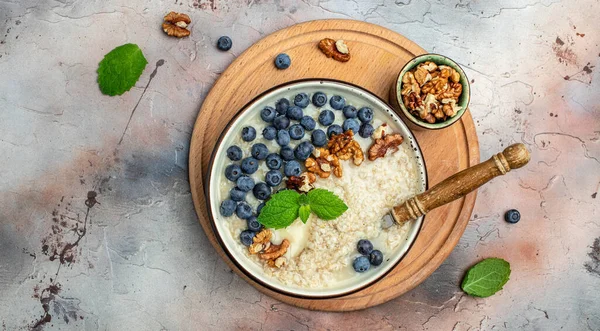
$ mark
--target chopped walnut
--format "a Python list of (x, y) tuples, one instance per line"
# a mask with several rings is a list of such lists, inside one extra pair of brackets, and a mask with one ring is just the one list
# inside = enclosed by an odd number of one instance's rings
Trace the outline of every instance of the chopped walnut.
[(164, 22), (162, 25), (163, 30), (167, 35), (172, 36), (179, 38), (186, 37), (190, 35), (190, 31), (185, 28), (192, 22), (189, 16), (185, 14), (173, 12), (171, 12), (164, 16)]
[(387, 151), (391, 149), (393, 153), (398, 151), (398, 146), (403, 142), (403, 138), (398, 132), (393, 134), (386, 135), (383, 137), (375, 140), (375, 141), (368, 151), (369, 159), (371, 162), (381, 157), (385, 157)]
[(262, 253), (258, 254), (260, 258), (266, 260), (274, 260), (284, 255), (289, 247), (290, 243), (288, 239), (283, 239), (283, 240), (280, 245), (272, 244)]
[(374, 139), (378, 139), (383, 137), (383, 136), (388, 133), (386, 132), (389, 127), (388, 127), (386, 123), (383, 123), (383, 124), (376, 129), (375, 129), (373, 134), (372, 137)]
[(266, 260), (266, 264), (272, 267), (281, 267), (288, 261), (283, 256), (287, 251), (290, 244), (288, 240), (284, 239), (281, 244), (277, 245), (270, 242), (273, 233), (269, 229), (264, 229), (253, 237), (253, 243), (248, 248), (250, 254), (258, 254), (260, 259)]
[(350, 54), (348, 53), (344, 54), (337, 49), (335, 40), (330, 38), (325, 38), (320, 41), (318, 45), (319, 49), (329, 58), (333, 58), (335, 60), (342, 62), (346, 62), (350, 60)]
[(338, 135), (332, 135), (328, 143), (328, 148), (331, 154), (337, 156), (341, 160), (347, 160), (353, 157), (353, 163), (358, 166), (362, 163), (364, 159), (364, 155), (362, 150), (358, 142), (353, 139), (354, 134), (352, 130), (350, 130)]
[(264, 243), (269, 242), (272, 236), (272, 234), (271, 230), (267, 229), (263, 229), (263, 230), (256, 234), (252, 241), (255, 243)]
[(343, 172), (339, 159), (336, 155), (331, 154), (329, 150), (324, 148), (318, 148), (313, 151), (314, 158), (310, 157), (305, 161), (305, 165), (309, 173), (316, 175), (322, 178), (328, 178), (332, 171), (336, 177), (341, 177)]
[(316, 177), (314, 173), (306, 172), (298, 176), (290, 176), (286, 181), (286, 186), (288, 189), (292, 189), (297, 191), (301, 193), (310, 191), (314, 188), (312, 184), (316, 181)]

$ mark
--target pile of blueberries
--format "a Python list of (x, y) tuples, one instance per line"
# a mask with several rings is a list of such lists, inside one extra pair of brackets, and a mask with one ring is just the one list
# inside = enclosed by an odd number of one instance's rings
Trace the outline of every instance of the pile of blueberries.
[(383, 261), (383, 253), (379, 250), (374, 250), (373, 245), (369, 240), (365, 239), (358, 240), (357, 248), (358, 252), (362, 255), (355, 259), (353, 263), (353, 267), (355, 271), (360, 273), (365, 272), (370, 269), (371, 265), (375, 266), (379, 266)]

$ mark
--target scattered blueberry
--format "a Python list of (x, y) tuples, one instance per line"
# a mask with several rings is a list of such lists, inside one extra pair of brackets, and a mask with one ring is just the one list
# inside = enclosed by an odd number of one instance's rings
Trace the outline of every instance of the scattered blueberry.
[(313, 131), (311, 136), (311, 140), (313, 144), (317, 147), (321, 147), (326, 145), (328, 142), (327, 136), (325, 132), (320, 129), (316, 129), (318, 130)]
[(304, 141), (296, 146), (295, 151), (294, 149), (294, 154), (296, 158), (303, 161), (307, 159), (313, 151), (314, 150), (314, 146), (309, 142), (308, 141)]
[(280, 115), (276, 117), (273, 122), (274, 127), (279, 130), (287, 129), (290, 123), (290, 119), (284, 115)]
[(268, 155), (266, 159), (266, 164), (269, 169), (274, 170), (280, 169), (282, 165), (282, 160), (280, 156), (276, 153), (272, 153)]
[(254, 140), (256, 136), (256, 131), (254, 127), (248, 126), (249, 127), (244, 127), (242, 130), (242, 138), (243, 140), (248, 142)]
[(236, 208), (236, 214), (239, 218), (244, 219), (246, 219), (252, 216), (252, 208), (248, 203), (244, 202), (239, 202)]
[(289, 100), (283, 98), (281, 99), (280, 99), (276, 102), (275, 106), (277, 113), (281, 115), (285, 115), (290, 104)]
[(299, 162), (295, 160), (287, 161), (284, 167), (284, 174), (288, 177), (295, 176), (299, 176), (301, 173), (301, 167)]
[(255, 185), (253, 189), (253, 193), (256, 198), (260, 200), (266, 200), (271, 194), (271, 189), (266, 183), (260, 182)]
[(373, 250), (369, 255), (369, 259), (370, 263), (374, 266), (379, 266), (383, 261), (383, 254), (381, 251), (377, 250)]
[(373, 118), (373, 111), (371, 108), (367, 107), (363, 107), (359, 109), (358, 113), (358, 117), (360, 121), (366, 123), (370, 122)]
[(360, 128), (359, 131), (359, 135), (364, 138), (368, 138), (372, 136), (374, 131), (374, 130), (373, 126), (369, 123), (363, 123)]
[(306, 108), (308, 105), (310, 101), (309, 96), (305, 93), (302, 92), (302, 93), (297, 94), (294, 98), (294, 104), (299, 107), (304, 108)]
[(236, 182), (236, 184), (239, 190), (246, 192), (250, 191), (255, 186), (255, 182), (254, 181), (251, 177), (247, 176), (240, 176)]
[(240, 147), (233, 145), (235, 146), (231, 146), (228, 148), (226, 153), (229, 159), (233, 161), (239, 161), (244, 156)]
[(332, 124), (334, 125), (329, 126), (327, 130), (327, 134), (330, 139), (332, 135), (338, 135), (343, 133), (343, 130), (341, 126), (336, 124)]
[(272, 187), (278, 186), (282, 182), (283, 178), (282, 173), (278, 170), (271, 170), (267, 172), (265, 176), (265, 180), (266, 184)]
[(360, 256), (355, 259), (353, 263), (353, 267), (355, 271), (360, 273), (365, 272), (370, 269), (370, 263), (368, 258), (364, 256)]
[(241, 167), (235, 164), (231, 164), (226, 167), (225, 171), (225, 175), (227, 179), (231, 181), (236, 181), (242, 174), (242, 172)]
[(286, 130), (279, 130), (277, 134), (277, 143), (281, 146), (285, 146), (289, 144), (290, 142), (290, 136), (288, 131)]
[(368, 255), (373, 251), (373, 247), (372, 243), (368, 240), (364, 239), (362, 239), (358, 241), (357, 248), (358, 252), (363, 255)]
[(274, 126), (266, 126), (262, 133), (264, 138), (268, 140), (272, 140), (276, 138), (277, 130)]
[(266, 158), (269, 152), (268, 149), (265, 144), (261, 143), (256, 143), (258, 144), (253, 145), (251, 149), (251, 152), (252, 156), (258, 160), (262, 160)]
[(267, 106), (262, 110), (260, 115), (263, 121), (268, 122), (272, 122), (277, 114), (275, 109), (269, 106)]
[(244, 173), (248, 174), (252, 174), (257, 171), (259, 164), (258, 160), (253, 157), (248, 157), (244, 159), (243, 159), (241, 163), (241, 169)]
[(310, 131), (315, 129), (316, 125), (316, 123), (314, 119), (312, 117), (308, 116), (303, 116), (300, 121), (300, 123), (305, 129)]
[(318, 119), (319, 123), (325, 126), (329, 126), (330, 125), (334, 122), (335, 118), (335, 117), (334, 113), (330, 110), (323, 110), (319, 115)]
[(520, 213), (519, 211), (515, 209), (511, 209), (506, 212), (504, 216), (505, 221), (511, 223), (515, 223), (519, 222), (520, 218)]
[(222, 202), (220, 206), (220, 214), (225, 217), (227, 217), (232, 216), (236, 208), (236, 202), (232, 200), (228, 199)]
[(349, 118), (344, 121), (342, 127), (344, 131), (352, 130), (355, 134), (359, 132), (360, 127), (360, 123), (357, 119), (353, 118)]
[(291, 120), (295, 120), (299, 121), (303, 116), (303, 112), (301, 107), (297, 106), (292, 106), (287, 109), (286, 116)]
[(299, 124), (294, 124), (288, 129), (290, 138), (295, 140), (299, 140), (303, 138), (305, 134), (305, 131), (303, 127)]
[(226, 51), (230, 50), (232, 46), (232, 40), (227, 36), (223, 36), (219, 38), (217, 42), (217, 47), (219, 50)]
[(321, 92), (317, 92), (315, 93), (314, 93), (312, 98), (312, 102), (316, 107), (320, 107), (324, 106), (327, 102), (327, 97), (325, 93)]
[(253, 239), (255, 235), (255, 232), (250, 230), (245, 230), (241, 232), (240, 236), (240, 240), (242, 244), (246, 246), (250, 246), (253, 242)]
[(284, 53), (280, 53), (275, 59), (275, 66), (279, 69), (286, 69), (291, 65), (291, 61), (290, 57), (286, 54)]
[(257, 215), (259, 215), (262, 209), (265, 205), (265, 202), (263, 202), (259, 204), (257, 208)]
[(288, 161), (290, 161), (294, 159), (294, 153), (293, 149), (289, 146), (286, 145), (286, 146), (281, 147), (280, 154), (283, 160)]
[(245, 200), (246, 194), (247, 193), (243, 191), (236, 187), (235, 187), (230, 190), (230, 199), (234, 201), (241, 201)]
[(338, 95), (335, 95), (331, 97), (330, 101), (330, 105), (333, 109), (340, 110), (344, 107), (345, 103), (345, 99), (342, 97)]
[(345, 105), (342, 110), (345, 117), (348, 118), (356, 118), (357, 116), (358, 111), (354, 106), (350, 105)]
[(262, 224), (260, 224), (255, 216), (251, 216), (251, 217), (247, 219), (247, 224), (248, 230), (255, 232), (258, 232), (262, 230)]

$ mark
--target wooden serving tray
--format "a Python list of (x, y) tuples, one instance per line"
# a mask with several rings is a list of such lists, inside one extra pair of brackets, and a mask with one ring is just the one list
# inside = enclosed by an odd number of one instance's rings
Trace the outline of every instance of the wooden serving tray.
[[(218, 80), (205, 99), (195, 124), (191, 142), (189, 160), (190, 183), (194, 204), (201, 224), (208, 238), (219, 254), (235, 272), (260, 291), (286, 303), (314, 310), (337, 311), (349, 311), (375, 306), (397, 297), (418, 285), (440, 266), (458, 242), (469, 220), (476, 198), (476, 192), (428, 213), (417, 239), (403, 260), (378, 282), (360, 291), (346, 296), (329, 299), (311, 299), (292, 297), (268, 289), (250, 279), (232, 263), (217, 242), (209, 221), (203, 185), (212, 151), (220, 134), (231, 119), (244, 105), (261, 93), (277, 85), (294, 80), (308, 78), (331, 78), (356, 84), (387, 100), (390, 88), (403, 65), (415, 56), (426, 52), (421, 47), (397, 33), (377, 25), (351, 20), (321, 20), (303, 23), (280, 30), (264, 38), (249, 48), (232, 63)], [(479, 146), (471, 114), (468, 110), (459, 122), (443, 130), (414, 132), (425, 158), (430, 187), (455, 173), (479, 162)], [(316, 46), (322, 38), (343, 39), (349, 46), (351, 57), (350, 62), (342, 63), (325, 57)], [(285, 52), (291, 57), (292, 65), (286, 70), (275, 69), (273, 62), (276, 55)]]

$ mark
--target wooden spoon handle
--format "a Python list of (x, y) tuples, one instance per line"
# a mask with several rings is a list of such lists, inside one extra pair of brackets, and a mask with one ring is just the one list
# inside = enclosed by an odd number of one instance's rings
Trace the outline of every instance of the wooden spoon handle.
[(512, 169), (517, 169), (527, 164), (530, 159), (529, 153), (523, 144), (518, 143), (507, 147), (504, 151), (495, 155), (491, 158), (484, 162), (466, 169), (444, 180), (425, 192), (411, 198), (402, 204), (395, 206), (392, 210), (392, 214), (396, 222), (401, 224), (409, 220), (415, 219), (425, 214), (431, 210), (451, 202), (473, 191), (497, 176), (504, 175)]

